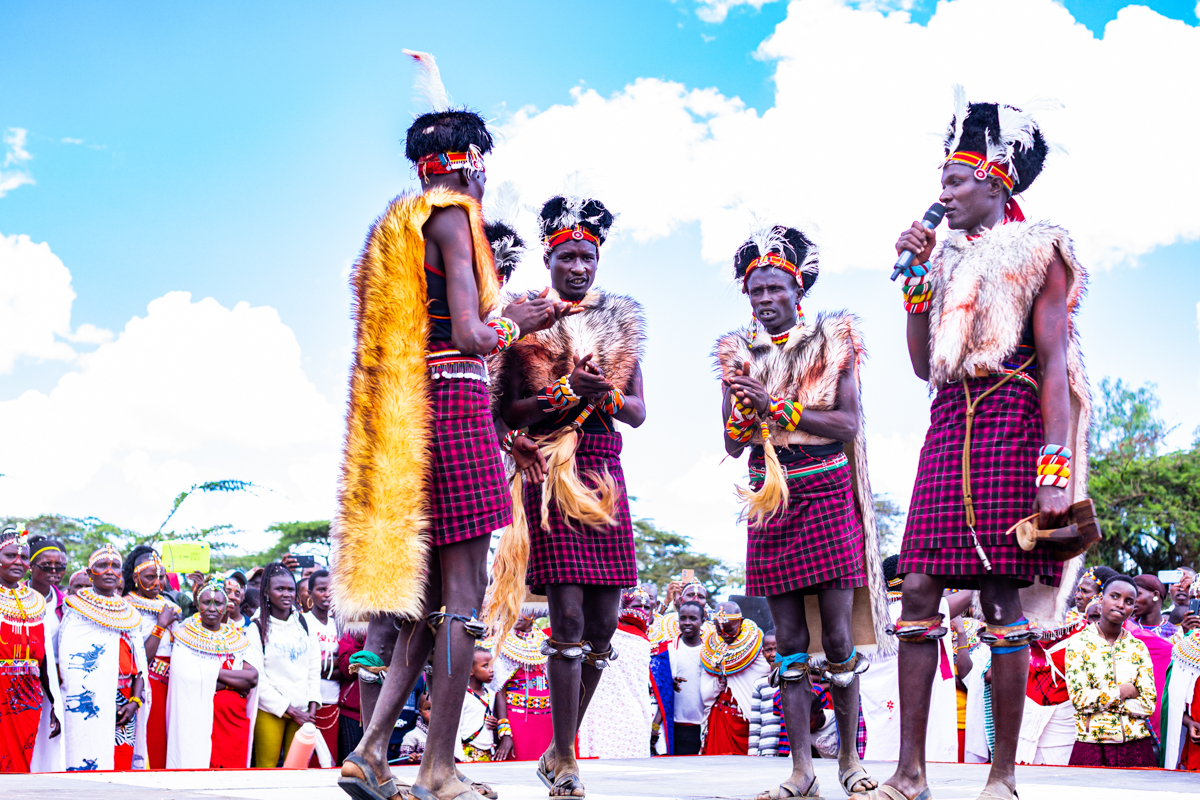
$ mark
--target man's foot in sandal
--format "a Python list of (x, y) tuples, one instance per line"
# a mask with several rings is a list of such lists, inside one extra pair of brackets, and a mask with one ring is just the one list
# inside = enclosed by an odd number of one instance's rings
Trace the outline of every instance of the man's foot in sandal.
[(555, 775), (555, 764), (552, 752), (549, 750), (540, 757), (536, 770), (537, 776), (549, 790), (553, 787)]
[[(764, 792), (758, 795), (757, 800), (784, 800), (788, 798), (821, 798), (819, 782), (814, 774), (811, 778), (799, 778), (793, 774), (791, 779), (782, 783), (776, 790)], [(807, 789), (801, 789), (801, 786), (807, 786)]]
[(488, 800), (498, 800), (498, 794), (488, 783), (473, 781), (456, 768), (456, 774), (459, 780), (470, 785), (473, 790)]
[(879, 787), (878, 781), (874, 779), (856, 759), (848, 768), (839, 771), (839, 781), (844, 791), (849, 797), (859, 793), (863, 793)]
[(415, 800), (483, 800), (482, 796), (466, 782), (455, 777), (436, 787), (426, 787), (415, 783), (409, 791)]
[(978, 797), (978, 800), (1017, 800), (1018, 794), (1015, 787), (1010, 787), (1006, 782), (1000, 781), (990, 781)]
[(877, 788), (857, 793), (851, 796), (850, 800), (932, 800), (931, 788), (927, 786), (910, 796), (905, 794), (895, 787), (884, 783)]
[(342, 767), (338, 786), (357, 800), (402, 800), (412, 788), (406, 784), (397, 784), (386, 765), (382, 765), (377, 772), (366, 759), (355, 751), (347, 757)]
[(586, 792), (578, 773), (577, 768), (564, 767), (557, 775), (550, 789), (549, 797), (558, 797), (581, 798), (586, 797)]

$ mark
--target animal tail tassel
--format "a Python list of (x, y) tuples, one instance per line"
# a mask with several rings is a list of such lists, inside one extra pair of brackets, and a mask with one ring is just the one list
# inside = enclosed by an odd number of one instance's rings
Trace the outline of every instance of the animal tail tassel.
[(511, 495), (513, 511), (513, 523), (502, 532), (493, 563), (493, 579), (488, 588), (484, 602), (485, 614), (484, 620), (498, 640), (502, 640), (517, 622), (526, 593), (525, 579), (530, 547), (528, 523), (523, 504), (524, 480), (521, 470), (516, 470), (511, 481)]
[(746, 504), (745, 513), (751, 527), (758, 527), (786, 508), (789, 502), (789, 493), (786, 476), (774, 447), (770, 440), (767, 424), (762, 421), (760, 428), (763, 443), (765, 467), (763, 483), (757, 492), (743, 487), (737, 487), (738, 496)]
[(616, 482), (607, 471), (600, 473), (585, 473), (594, 485), (594, 489), (584, 483), (577, 469), (575, 455), (582, 434), (571, 428), (565, 428), (538, 441), (548, 463), (548, 476), (542, 488), (541, 507), (543, 530), (549, 530), (549, 504), (552, 497), (562, 517), (593, 527), (612, 525), (615, 521), (613, 514), (618, 493)]

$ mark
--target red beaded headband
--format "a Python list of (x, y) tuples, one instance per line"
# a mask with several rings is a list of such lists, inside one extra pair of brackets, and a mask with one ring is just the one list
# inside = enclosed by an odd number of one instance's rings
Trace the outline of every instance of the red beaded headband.
[(458, 170), (465, 170), (482, 173), (486, 172), (482, 153), (476, 145), (470, 145), (467, 152), (450, 152), (430, 154), (422, 157), (417, 161), (416, 168), (419, 175), (423, 179), (431, 175), (446, 175)]
[(781, 269), (791, 274), (794, 278), (798, 276), (799, 270), (795, 264), (789, 261), (779, 252), (773, 251), (757, 257), (750, 262), (743, 276), (743, 293), (745, 293), (748, 279), (752, 271), (761, 267), (773, 267)]
[(984, 180), (990, 175), (1000, 178), (1010, 193), (1013, 189), (1014, 183), (1007, 165), (1001, 163), (988, 161), (986, 157), (981, 153), (969, 151), (958, 151), (948, 157), (942, 166), (954, 163), (964, 164), (975, 169), (975, 177), (979, 180)]
[(598, 237), (578, 225), (571, 228), (560, 230), (553, 233), (546, 237), (545, 242), (545, 246), (547, 253), (557, 246), (571, 240), (578, 241), (588, 241), (599, 247), (601, 243)]

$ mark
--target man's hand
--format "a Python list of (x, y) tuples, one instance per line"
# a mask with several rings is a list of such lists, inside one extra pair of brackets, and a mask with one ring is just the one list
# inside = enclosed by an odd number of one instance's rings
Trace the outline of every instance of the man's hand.
[(1189, 720), (1187, 726), (1188, 736), (1192, 743), (1196, 745), (1200, 745), (1200, 722), (1193, 720)]
[(744, 364), (724, 381), (743, 407), (748, 405), (753, 407), (758, 413), (761, 418), (769, 412), (771, 399), (769, 394), (761, 382), (749, 376), (750, 364)]
[(51, 707), (50, 712), (50, 728), (51, 732), (48, 738), (52, 739), (58, 737), (61, 733), (61, 725), (56, 715), (55, 711)]
[(306, 711), (290, 705), (285, 714), (301, 725), (314, 721), (314, 715)]
[(299, 563), (295, 557), (289, 553), (285, 553), (279, 562), (288, 570), (294, 572), (299, 570)]
[(513, 759), (513, 741), (512, 737), (507, 735), (502, 737), (496, 751), (495, 758), (496, 761), (504, 761)]
[(522, 434), (515, 439), (512, 449), (512, 456), (517, 468), (524, 476), (525, 480), (534, 485), (540, 485), (545, 481), (548, 469), (546, 459), (532, 438)]
[(1195, 630), (1200, 629), (1200, 614), (1196, 614), (1188, 613), (1183, 619), (1180, 624), (1180, 627), (1188, 634)]
[(129, 723), (135, 716), (139, 707), (137, 703), (127, 702), (119, 710), (116, 717), (116, 726), (120, 727)]
[(550, 327), (571, 310), (571, 304), (548, 298), (549, 286), (533, 298), (522, 297), (505, 307), (501, 314), (517, 324), (522, 335), (546, 329)]
[(485, 726), (488, 730), (495, 730), (498, 725), (498, 719), (494, 716), (490, 714), (486, 714), (484, 722)]
[(914, 253), (913, 265), (923, 264), (928, 261), (936, 243), (936, 236), (934, 231), (926, 229), (919, 221), (914, 221), (912, 226), (901, 234), (896, 244), (896, 250), (898, 255), (906, 251)]
[(1038, 527), (1043, 530), (1049, 530), (1064, 526), (1067, 522), (1067, 514), (1070, 504), (1070, 500), (1066, 489), (1049, 486), (1043, 486), (1038, 488), (1036, 497), (1033, 506), (1033, 511), (1038, 514)]
[(687, 679), (681, 676), (673, 676), (674, 692), (678, 692), (682, 690), (681, 684), (687, 682)]
[(192, 594), (194, 599), (196, 599), (199, 588), (203, 585), (205, 578), (204, 574), (198, 571), (194, 571), (186, 576), (192, 588)]
[(668, 583), (666, 597), (664, 603), (664, 608), (668, 608), (681, 596), (683, 588), (683, 582), (675, 580)]
[(1135, 699), (1138, 695), (1138, 691), (1135, 685), (1131, 683), (1122, 683), (1119, 687), (1119, 697), (1122, 699)]
[(590, 353), (574, 360), (574, 367), (568, 381), (573, 392), (580, 397), (589, 398), (598, 397), (606, 394), (614, 388), (612, 384), (600, 374), (599, 368), (590, 363), (593, 355)]

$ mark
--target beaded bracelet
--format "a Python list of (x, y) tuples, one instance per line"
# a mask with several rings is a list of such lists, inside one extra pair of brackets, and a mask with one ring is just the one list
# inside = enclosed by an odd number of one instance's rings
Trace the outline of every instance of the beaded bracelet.
[(485, 323), (498, 333), (498, 341), (495, 347), (489, 354), (489, 355), (501, 352), (509, 348), (516, 340), (520, 338), (520, 330), (518, 325), (511, 319), (505, 317), (501, 317)]
[(1069, 487), (1070, 471), (1069, 463), (1073, 452), (1067, 447), (1059, 445), (1045, 445), (1040, 449), (1037, 461), (1037, 470), (1035, 482), (1036, 487), (1049, 486), (1059, 488), (1065, 488)]
[(498, 739), (502, 738), (506, 736), (512, 737), (512, 732), (511, 725), (508, 718), (502, 718), (497, 721), (496, 735)]
[(625, 403), (625, 393), (617, 387), (608, 392), (600, 403), (598, 408), (610, 416), (615, 414), (622, 409)]
[(151, 636), (158, 638), (161, 640), (167, 632), (165, 628), (161, 626), (155, 625), (150, 633)]
[(560, 410), (572, 406), (580, 401), (581, 397), (574, 393), (570, 385), (568, 376), (564, 376), (547, 386), (537, 397), (540, 408), (544, 411)]
[(132, 703), (136, 703), (139, 709), (143, 707), (143, 702), (141, 698), (134, 696), (130, 697), (126, 704)]
[(905, 298), (904, 305), (906, 311), (911, 314), (925, 313), (929, 310), (932, 297), (932, 287), (923, 273), (921, 276), (906, 277), (903, 284), (902, 290)]
[(735, 442), (745, 443), (751, 439), (756, 423), (757, 414), (753, 408), (744, 408), (734, 397), (730, 415), (726, 423), (726, 435)]
[(512, 453), (517, 439), (526, 433), (522, 428), (515, 430), (511, 430), (502, 438), (500, 445), (503, 452), (511, 454)]
[(784, 430), (794, 431), (799, 423), (803, 410), (803, 406), (797, 402), (789, 400), (771, 398), (770, 415)]

